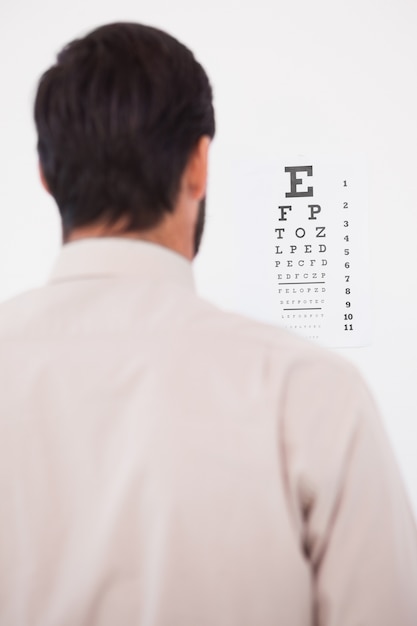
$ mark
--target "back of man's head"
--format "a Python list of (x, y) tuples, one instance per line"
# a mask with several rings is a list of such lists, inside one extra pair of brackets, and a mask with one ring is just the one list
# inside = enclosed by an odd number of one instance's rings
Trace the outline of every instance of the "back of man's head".
[(174, 210), (183, 171), (193, 149), (202, 136), (214, 137), (215, 128), (211, 89), (206, 73), (188, 49), (171, 36), (155, 28), (133, 23), (117, 23), (104, 26), (69, 44), (58, 54), (57, 62), (41, 77), (35, 103), (35, 118), (37, 129), (40, 164), (46, 183), (60, 210), (65, 240), (72, 230), (102, 221), (110, 225), (123, 222), (124, 232), (145, 230), (156, 226), (166, 214)]

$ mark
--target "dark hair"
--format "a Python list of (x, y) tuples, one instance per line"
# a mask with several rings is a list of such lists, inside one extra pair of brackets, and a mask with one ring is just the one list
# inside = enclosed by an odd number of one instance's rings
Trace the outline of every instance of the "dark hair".
[(103, 220), (112, 225), (121, 218), (127, 219), (125, 231), (147, 229), (157, 224), (166, 212), (172, 211), (175, 205), (182, 174), (190, 154), (202, 135), (214, 136), (215, 128), (211, 86), (204, 70), (187, 48), (168, 34), (155, 28), (133, 23), (116, 23), (103, 26), (69, 44), (58, 54), (56, 64), (46, 71), (40, 79), (35, 102), (35, 119), (38, 135), (38, 152), (45, 179), (61, 213), (65, 238), (72, 229)]

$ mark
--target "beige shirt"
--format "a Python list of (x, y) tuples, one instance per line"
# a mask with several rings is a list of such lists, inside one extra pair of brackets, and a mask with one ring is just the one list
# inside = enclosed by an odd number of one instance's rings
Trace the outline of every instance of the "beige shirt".
[(0, 314), (0, 626), (380, 626), (417, 626), (417, 551), (416, 530), (393, 457), (372, 400), (356, 370), (338, 358), (283, 331), (216, 310), (195, 294), (190, 263), (171, 251), (149, 243), (116, 239), (84, 240), (64, 246), (49, 284), (1, 305)]

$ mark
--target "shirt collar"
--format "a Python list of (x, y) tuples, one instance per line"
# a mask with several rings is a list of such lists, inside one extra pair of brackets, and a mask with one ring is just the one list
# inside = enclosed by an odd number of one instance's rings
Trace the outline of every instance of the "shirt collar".
[(82, 278), (111, 277), (136, 277), (140, 279), (173, 281), (194, 289), (194, 283), (191, 263), (183, 256), (165, 247), (147, 241), (108, 237), (110, 238), (94, 238), (78, 240), (64, 245), (53, 268), (50, 279), (52, 283)]

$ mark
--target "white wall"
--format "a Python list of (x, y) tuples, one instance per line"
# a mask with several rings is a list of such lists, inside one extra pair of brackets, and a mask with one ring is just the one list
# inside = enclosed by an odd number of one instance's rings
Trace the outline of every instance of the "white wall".
[(256, 200), (256, 188), (262, 186), (262, 160), (277, 150), (284, 152), (360, 153), (369, 162), (370, 243), (375, 336), (371, 347), (341, 351), (360, 366), (379, 402), (414, 505), (417, 511), (417, 400), (414, 387), (417, 381), (416, 274), (417, 99), (416, 80), (417, 42), (417, 7), (412, 0), (314, 0), (213, 0), (205, 5), (195, 0), (117, 0), (61, 0), (57, 1), (3, 0), (0, 9), (0, 66), (1, 86), (0, 111), (0, 300), (44, 281), (59, 247), (59, 225), (54, 205), (38, 186), (35, 140), (31, 108), (36, 81), (62, 44), (100, 24), (119, 20), (140, 21), (164, 28), (189, 45), (210, 74), (215, 90), (218, 130), (212, 153), (206, 238), (195, 269), (201, 293), (223, 306), (233, 307), (234, 284), (242, 280), (236, 250), (243, 234), (239, 232), (239, 210), (249, 211)]

